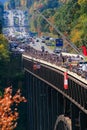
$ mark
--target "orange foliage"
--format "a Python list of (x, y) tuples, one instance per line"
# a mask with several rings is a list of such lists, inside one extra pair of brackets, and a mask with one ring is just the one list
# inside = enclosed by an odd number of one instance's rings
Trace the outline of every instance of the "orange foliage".
[(82, 41), (81, 40), (82, 31), (77, 30), (79, 29), (75, 29), (71, 32), (72, 38), (71, 36), (71, 41), (74, 43), (78, 41)]
[[(25, 97), (21, 96), (20, 88), (19, 90), (18, 90), (14, 96), (12, 96), (12, 87), (8, 87), (7, 89), (6, 87), (3, 97), (1, 95), (0, 100), (0, 129), (3, 130), (13, 130), (17, 125), (17, 120), (19, 115), (17, 111), (17, 105), (21, 102), (26, 102), (26, 101)], [(12, 107), (14, 104), (14, 109), (12, 109)]]

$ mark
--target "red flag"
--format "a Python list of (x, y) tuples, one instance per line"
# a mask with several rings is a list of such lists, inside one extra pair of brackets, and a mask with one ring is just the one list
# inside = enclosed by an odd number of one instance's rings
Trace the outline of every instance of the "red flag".
[(33, 70), (36, 70), (41, 68), (41, 65), (36, 63), (36, 64), (33, 65)]
[(37, 70), (37, 65), (35, 63), (33, 66), (33, 70)]
[(86, 46), (82, 46), (83, 53), (86, 57), (87, 55), (87, 51)]

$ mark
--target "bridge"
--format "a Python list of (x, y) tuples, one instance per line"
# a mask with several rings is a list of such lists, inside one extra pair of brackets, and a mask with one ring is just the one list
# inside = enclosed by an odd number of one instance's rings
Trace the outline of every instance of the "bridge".
[[(49, 62), (49, 58), (48, 60), (41, 58), (37, 57), (34, 53), (34, 55), (27, 53), (26, 53), (22, 55), (23, 62), (23, 66), (25, 73), (26, 86), (27, 92), (28, 104), (27, 109), (28, 113), (27, 115), (28, 121), (27, 125), (28, 123), (27, 129), (36, 130), (87, 130), (87, 80), (83, 78), (75, 73), (61, 66), (62, 65), (54, 64), (53, 62)], [(64, 74), (67, 70), (68, 78), (68, 89), (65, 89), (64, 86)], [(38, 67), (36, 69), (35, 65), (37, 65), (38, 63)]]
[[(43, 59), (43, 55), (42, 53), (41, 55), (42, 57), (39, 57), (36, 52), (35, 50), (33, 56), (31, 52), (30, 53), (26, 53), (22, 55), (23, 65), (25, 73), (25, 76), (27, 95), (28, 102), (27, 107), (27, 130), (87, 130), (87, 80), (84, 78), (69, 70), (63, 66), (58, 63), (54, 64), (54, 57), (52, 61), (45, 56), (48, 54), (45, 54)], [(9, 12), (8, 17), (12, 16), (11, 22), (9, 19), (10, 26), (9, 24), (8, 28), (9, 32), (15, 32), (13, 28), (11, 31), (10, 27), (14, 27), (14, 21), (17, 22), (13, 20), (14, 12)], [(68, 87), (66, 90), (64, 87), (64, 74), (67, 70), (68, 78)], [(16, 27), (20, 25), (17, 24), (21, 22), (22, 18), (21, 16), (24, 16), (23, 12), (19, 19), (20, 22), (16, 23)], [(21, 28), (23, 24), (24, 26), (24, 21), (22, 21), (22, 25), (20, 26)], [(74, 46), (72, 47), (76, 50)], [(38, 69), (37, 66), (37, 62), (38, 64)], [(65, 37), (64, 38), (67, 40)]]

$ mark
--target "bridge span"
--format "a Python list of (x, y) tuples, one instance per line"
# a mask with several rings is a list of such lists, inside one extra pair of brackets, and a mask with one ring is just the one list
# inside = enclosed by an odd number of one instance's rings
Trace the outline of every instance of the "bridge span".
[[(70, 71), (65, 68), (53, 64), (43, 60), (44, 59), (40, 59), (24, 54), (22, 56), (23, 62), (23, 66), (25, 73), (25, 77), (27, 93), (28, 103), (27, 109), (28, 113), (27, 115), (28, 121), (28, 126), (27, 128), (31, 130), (87, 130), (87, 80)], [(64, 72), (66, 72), (67, 70), (68, 76), (68, 89), (64, 89)], [(37, 69), (33, 66), (38, 63), (39, 67)]]

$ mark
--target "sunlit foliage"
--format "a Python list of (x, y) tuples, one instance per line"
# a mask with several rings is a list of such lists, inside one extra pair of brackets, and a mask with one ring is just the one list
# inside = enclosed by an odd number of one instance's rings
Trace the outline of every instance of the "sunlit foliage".
[[(55, 32), (51, 26), (42, 18), (37, 14), (39, 18), (36, 17), (36, 19), (32, 19), (34, 11), (32, 10), (36, 9), (40, 11), (46, 18), (50, 20), (51, 23), (55, 25), (57, 29), (61, 31), (65, 36), (66, 33), (66, 35), (70, 40), (76, 44), (79, 44), (81, 46), (83, 44), (83, 40), (85, 43), (87, 40), (87, 0), (24, 0), (27, 2), (26, 4), (30, 11), (29, 12), (30, 18), (30, 22), (33, 22), (30, 25), (30, 30), (33, 31), (31, 30), (37, 31), (37, 27), (41, 27), (39, 28), (41, 29), (40, 31), (45, 33), (47, 32), (51, 33), (50, 32), (54, 33)], [(52, 18), (53, 20), (50, 19)], [(38, 26), (37, 25), (38, 23)]]
[(6, 38), (5, 39), (4, 35), (0, 34), (0, 60), (9, 60), (9, 55), (8, 46), (8, 42)]
[(19, 118), (19, 114), (17, 110), (17, 107), (20, 102), (26, 102), (25, 96), (24, 98), (21, 94), (20, 88), (16, 93), (16, 94), (13, 95), (12, 92), (12, 87), (9, 87), (5, 89), (4, 94), (3, 96), (0, 96), (0, 129), (3, 130), (13, 130), (17, 125), (17, 119)]

